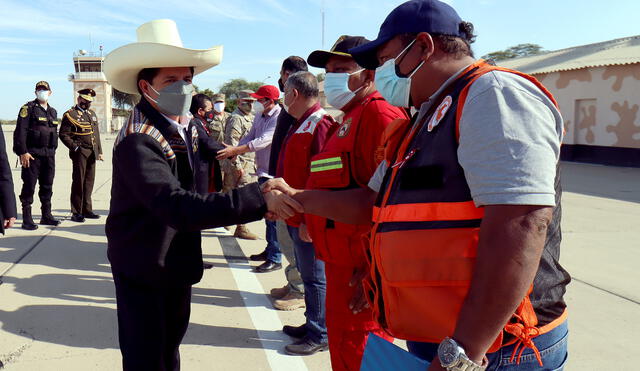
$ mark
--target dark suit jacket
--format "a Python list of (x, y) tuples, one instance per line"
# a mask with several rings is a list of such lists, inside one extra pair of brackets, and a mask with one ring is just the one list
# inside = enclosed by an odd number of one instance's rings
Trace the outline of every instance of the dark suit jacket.
[(2, 130), (0, 127), (0, 233), (4, 233), (4, 220), (14, 217), (17, 217), (16, 202), (11, 170), (8, 160), (4, 135)]
[[(113, 151), (113, 171), (110, 210), (106, 225), (106, 233), (108, 240), (108, 256), (113, 272), (140, 282), (158, 287), (169, 285), (181, 286), (194, 284), (201, 279), (203, 267), (200, 230), (226, 225), (241, 224), (261, 219), (266, 211), (266, 205), (258, 185), (254, 183), (226, 194), (210, 193), (205, 196), (183, 189), (181, 183), (188, 184), (193, 179), (179, 179), (179, 174), (190, 174), (184, 171), (178, 171), (178, 156), (168, 157), (159, 142), (150, 135), (135, 132), (119, 139)], [(149, 119), (149, 123), (160, 131), (163, 137), (170, 138), (177, 130), (143, 98), (131, 115), (137, 115), (139, 110)]]
[(283, 107), (280, 114), (278, 117), (275, 130), (272, 141), (269, 163), (269, 175), (274, 176), (275, 178), (277, 169), (279, 156), (285, 139), (291, 126), (297, 123), (296, 119), (288, 113)]
[[(201, 194), (208, 194), (210, 181), (214, 181), (215, 189), (219, 191), (222, 189), (222, 175), (219, 162), (215, 159), (217, 152), (225, 148), (223, 145), (212, 138), (208, 135), (204, 127), (205, 124), (197, 117), (191, 121), (189, 131), (191, 131), (191, 127), (195, 127), (198, 132), (198, 153), (194, 162), (195, 191)], [(211, 176), (212, 167), (214, 171), (213, 179)]]

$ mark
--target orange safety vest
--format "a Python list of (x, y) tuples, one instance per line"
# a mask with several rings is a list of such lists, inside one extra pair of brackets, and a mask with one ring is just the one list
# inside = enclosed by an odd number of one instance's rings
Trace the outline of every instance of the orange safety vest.
[[(366, 283), (375, 318), (394, 337), (415, 341), (438, 343), (445, 337), (453, 334), (460, 310), (468, 292), (476, 260), (480, 224), (485, 211), (475, 206), (457, 156), (458, 125), (469, 88), (474, 81), (485, 73), (498, 70), (516, 74), (532, 82), (555, 103), (550, 93), (534, 78), (519, 72), (490, 65), (483, 61), (478, 61), (469, 67), (437, 97), (423, 121), (412, 126), (408, 120), (396, 121), (385, 134), (387, 141), (381, 150), (390, 167), (387, 173), (374, 208), (374, 224), (370, 243), (371, 277)], [(538, 320), (529, 297), (533, 286), (488, 352), (493, 352), (504, 346), (518, 342), (516, 351), (530, 347), (539, 355), (532, 338), (549, 331), (565, 321), (566, 311), (558, 318), (545, 326), (537, 327)], [(505, 333), (510, 334), (512, 340), (504, 344)]]
[[(307, 188), (314, 189), (331, 189), (331, 190), (368, 187), (366, 183), (361, 185), (353, 175), (353, 169), (360, 165), (355, 161), (354, 152), (358, 135), (372, 135), (376, 133), (364, 133), (360, 131), (362, 114), (367, 104), (375, 100), (384, 99), (380, 96), (373, 96), (366, 99), (351, 110), (345, 116), (343, 122), (325, 145), (322, 152), (314, 156), (311, 160), (310, 174), (307, 184)], [(305, 216), (310, 234), (313, 238), (316, 256), (323, 261), (343, 266), (361, 266), (366, 260), (364, 256), (364, 248), (362, 236), (370, 232), (372, 224), (360, 225), (341, 223), (318, 216), (307, 214)]]

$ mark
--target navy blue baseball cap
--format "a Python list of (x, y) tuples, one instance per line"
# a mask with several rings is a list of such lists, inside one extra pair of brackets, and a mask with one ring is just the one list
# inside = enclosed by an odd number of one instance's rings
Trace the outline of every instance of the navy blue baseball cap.
[(394, 9), (387, 17), (381, 26), (377, 38), (370, 42), (348, 50), (360, 66), (369, 69), (374, 69), (379, 66), (377, 55), (377, 49), (396, 36), (401, 34), (427, 32), (431, 34), (435, 34), (465, 37), (460, 30), (461, 19), (455, 10), (447, 4), (438, 0), (412, 0), (404, 3)]

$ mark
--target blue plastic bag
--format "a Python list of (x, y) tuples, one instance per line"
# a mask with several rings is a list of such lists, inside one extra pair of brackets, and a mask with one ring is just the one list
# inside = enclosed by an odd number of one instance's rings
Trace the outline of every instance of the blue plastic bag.
[(426, 371), (430, 363), (419, 358), (399, 347), (373, 334), (369, 334), (361, 365), (361, 371), (395, 371), (399, 370), (406, 371)]

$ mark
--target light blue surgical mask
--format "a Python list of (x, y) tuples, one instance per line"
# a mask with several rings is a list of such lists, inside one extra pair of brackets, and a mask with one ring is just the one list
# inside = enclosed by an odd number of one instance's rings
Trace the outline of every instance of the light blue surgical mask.
[(381, 95), (391, 104), (398, 107), (409, 107), (409, 102), (411, 86), (411, 77), (424, 65), (424, 60), (406, 77), (398, 76), (397, 69), (396, 60), (401, 56), (415, 43), (415, 39), (394, 58), (388, 60), (381, 66), (376, 69), (375, 82), (377, 88)]
[(152, 99), (149, 95), (145, 94), (146, 98), (156, 103), (159, 109), (166, 115), (179, 116), (184, 116), (189, 110), (192, 99), (192, 95), (195, 90), (192, 84), (183, 80), (180, 80), (158, 91), (149, 84), (149, 86), (158, 96), (157, 100)]
[(37, 98), (40, 102), (45, 103), (48, 101), (49, 97), (49, 91), (47, 90), (38, 90), (36, 93)]
[(364, 85), (354, 91), (351, 91), (348, 86), (350, 76), (361, 72), (365, 69), (361, 69), (351, 73), (326, 73), (324, 84), (324, 90), (328, 103), (337, 109), (341, 109), (345, 106), (355, 97), (356, 93), (364, 87)]

